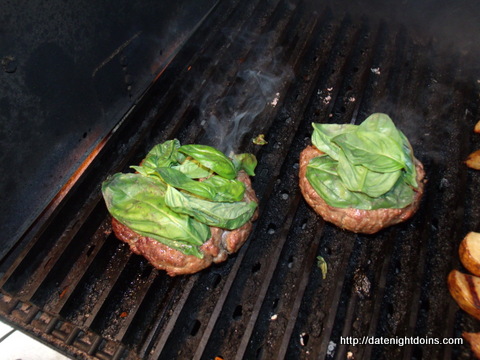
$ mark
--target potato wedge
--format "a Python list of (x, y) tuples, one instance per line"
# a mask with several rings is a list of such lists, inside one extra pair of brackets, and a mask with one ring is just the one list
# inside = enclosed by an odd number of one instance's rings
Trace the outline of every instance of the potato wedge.
[(462, 309), (469, 314), (480, 320), (480, 277), (464, 274), (457, 270), (452, 270), (448, 276), (448, 287), (451, 294), (461, 309)]
[(470, 345), (472, 351), (474, 355), (477, 359), (480, 359), (480, 333), (469, 333), (465, 332), (461, 334), (464, 338)]
[(480, 233), (474, 232), (469, 232), (461, 242), (459, 248), (459, 256), (462, 263), (467, 270), (476, 276), (480, 276)]
[(480, 170), (480, 150), (477, 150), (475, 151), (469, 155), (465, 161), (465, 164), (469, 167), (476, 170)]
[(476, 133), (480, 133), (480, 121), (479, 121), (475, 124), (474, 128), (474, 132)]

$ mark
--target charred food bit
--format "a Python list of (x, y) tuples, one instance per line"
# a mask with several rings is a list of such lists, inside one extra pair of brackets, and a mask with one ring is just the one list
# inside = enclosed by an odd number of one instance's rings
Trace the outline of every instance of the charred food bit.
[(325, 260), (322, 256), (317, 256), (317, 267), (320, 268), (320, 269), (322, 273), (322, 278), (325, 279), (327, 274), (328, 268), (327, 264)]
[(256, 145), (260, 145), (262, 146), (267, 144), (269, 143), (265, 140), (265, 136), (264, 134), (260, 134), (251, 140)]

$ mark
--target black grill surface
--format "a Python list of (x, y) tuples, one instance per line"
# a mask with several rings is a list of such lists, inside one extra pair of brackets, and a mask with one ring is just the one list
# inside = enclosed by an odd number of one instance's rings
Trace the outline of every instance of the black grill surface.
[[(462, 163), (468, 154), (480, 146), (480, 135), (472, 133), (478, 117), (478, 75), (469, 49), (447, 46), (431, 33), (420, 37), (410, 27), (375, 16), (325, 7), (314, 8), (303, 2), (253, 0), (220, 2), (146, 94), (108, 136), (70, 190), (44, 213), (0, 264), (0, 315), (7, 321), (70, 356), (82, 359), (329, 359), (405, 359), (470, 358), (468, 345), (341, 345), (339, 337), (460, 337), (463, 331), (479, 331), (480, 324), (460, 310), (447, 292), (446, 277), (451, 268), (461, 269), (457, 254), (458, 244), (468, 231), (480, 231), (479, 174)], [(205, 143), (236, 151), (256, 153), (259, 163), (252, 183), (260, 201), (260, 216), (247, 243), (227, 261), (193, 275), (172, 278), (150, 266), (142, 257), (135, 255), (112, 234), (107, 212), (99, 190), (104, 177), (139, 162), (153, 145), (175, 137), (183, 143)], [(374, 112), (387, 112), (412, 142), (417, 158), (423, 162), (429, 179), (420, 209), (411, 220), (369, 236), (352, 234), (322, 221), (304, 201), (298, 188), (298, 160), (301, 150), (310, 143), (311, 123), (358, 123)], [(322, 256), (329, 267), (324, 279), (316, 257)], [(262, 133), (269, 144), (256, 146), (251, 139)], [(238, 120), (240, 132), (230, 129), (232, 117)]]

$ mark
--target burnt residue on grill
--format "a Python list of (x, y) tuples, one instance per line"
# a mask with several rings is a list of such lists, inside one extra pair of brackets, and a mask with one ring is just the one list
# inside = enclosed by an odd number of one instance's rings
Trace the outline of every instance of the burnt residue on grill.
[[(462, 161), (472, 151), (480, 147), (480, 137), (472, 131), (478, 116), (478, 71), (468, 52), (449, 53), (429, 37), (423, 38), (400, 23), (300, 2), (293, 1), (220, 1), (137, 105), (110, 136), (96, 157), (48, 219), (25, 235), (23, 243), (1, 262), (0, 316), (66, 353), (79, 358), (118, 359), (242, 359), (379, 358), (426, 359), (442, 357), (470, 358), (468, 345), (366, 345), (354, 347), (340, 342), (340, 337), (460, 337), (463, 331), (480, 331), (478, 322), (459, 310), (447, 291), (446, 277), (451, 268), (461, 269), (457, 254), (458, 244), (467, 231), (478, 231), (480, 174), (466, 168)], [(150, 266), (146, 260), (134, 254), (112, 234), (107, 213), (98, 186), (109, 173), (128, 170), (128, 164), (138, 163), (154, 144), (176, 137), (183, 143), (199, 142), (215, 145), (219, 140), (212, 131), (211, 112), (204, 104), (253, 89), (240, 74), (246, 70), (268, 73), (263, 61), (274, 61), (273, 72), (281, 77), (263, 98), (266, 104), (228, 148), (255, 153), (259, 161), (252, 183), (260, 200), (260, 216), (247, 243), (226, 261), (191, 276), (170, 277)], [(387, 112), (411, 141), (417, 157), (424, 163), (428, 181), (420, 209), (412, 219), (373, 235), (352, 234), (322, 221), (303, 200), (298, 187), (298, 157), (303, 148), (310, 143), (311, 123), (357, 123), (373, 112)], [(237, 96), (226, 104), (234, 109), (244, 109), (245, 97)], [(263, 133), (268, 143), (262, 146), (252, 143), (252, 138)], [(318, 264), (319, 255), (327, 262), (327, 274), (323, 273)], [(216, 126), (227, 126), (217, 111)]]

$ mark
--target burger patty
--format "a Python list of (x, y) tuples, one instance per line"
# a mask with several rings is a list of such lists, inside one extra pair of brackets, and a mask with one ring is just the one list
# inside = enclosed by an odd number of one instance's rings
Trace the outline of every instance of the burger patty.
[(373, 234), (384, 228), (404, 221), (410, 218), (417, 210), (424, 191), (425, 181), (425, 172), (422, 164), (416, 158), (415, 161), (418, 187), (415, 191), (414, 199), (411, 204), (404, 208), (386, 208), (371, 210), (366, 210), (351, 208), (341, 208), (330, 206), (321, 198), (310, 184), (306, 177), (307, 166), (311, 159), (324, 154), (314, 146), (307, 146), (300, 154), (299, 184), (302, 194), (307, 202), (324, 220), (332, 223), (344, 229), (357, 233)]
[[(123, 241), (129, 245), (132, 252), (136, 254), (144, 256), (155, 268), (166, 271), (171, 276), (195, 273), (209, 266), (213, 263), (217, 263), (225, 261), (230, 253), (234, 253), (240, 249), (247, 239), (253, 226), (252, 222), (258, 217), (258, 208), (251, 219), (237, 229), (233, 230), (227, 230), (216, 227), (210, 227), (211, 233), (211, 237), (199, 248), (203, 255), (201, 259), (192, 255), (186, 255), (175, 249), (171, 248), (152, 238), (143, 236), (135, 232), (131, 229), (114, 218), (112, 218), (112, 228), (117, 238)], [(245, 184), (246, 187), (243, 201), (249, 202), (254, 201), (259, 203), (251, 184), (250, 178), (243, 170), (238, 173), (237, 179)]]

